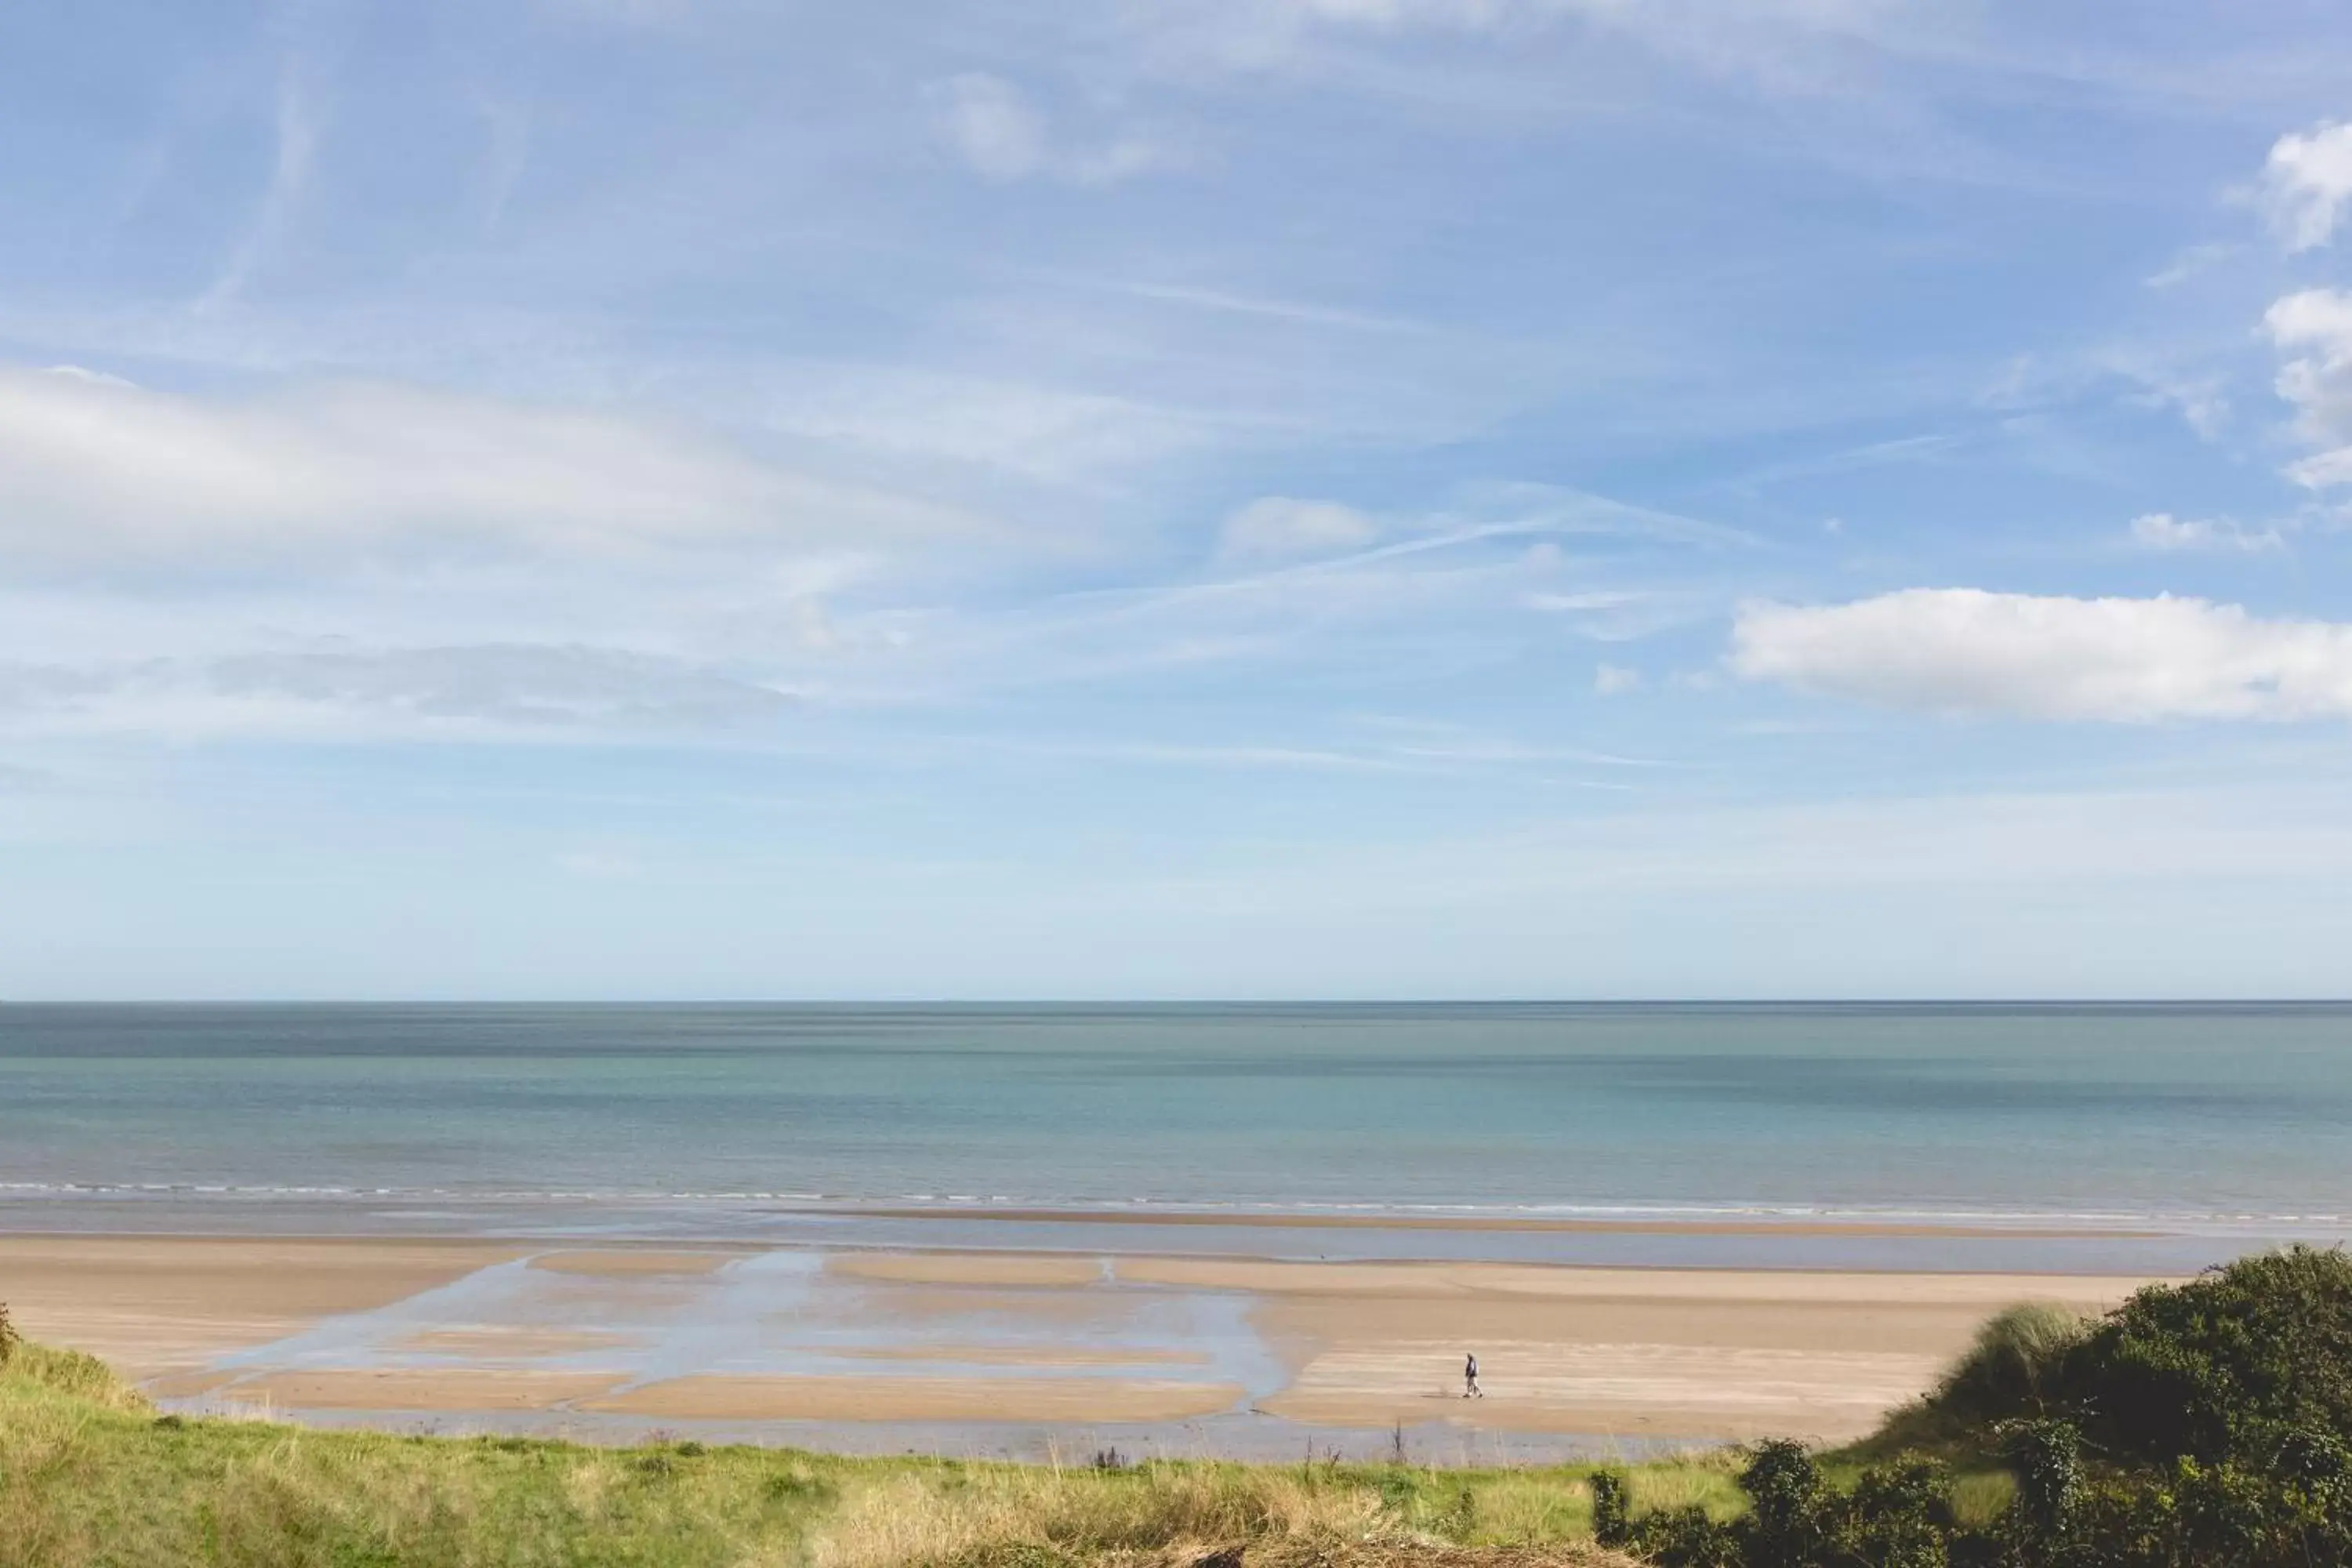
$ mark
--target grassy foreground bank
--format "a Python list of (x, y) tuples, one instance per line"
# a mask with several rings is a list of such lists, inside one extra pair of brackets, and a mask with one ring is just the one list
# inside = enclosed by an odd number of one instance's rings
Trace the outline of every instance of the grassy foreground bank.
[[(1188, 1563), (1239, 1545), (1248, 1563), (1512, 1563), (1604, 1566), (1629, 1561), (1591, 1544), (1591, 1489), (1587, 1468), (1463, 1471), (1391, 1466), (1152, 1463), (1115, 1470), (832, 1456), (681, 1443), (614, 1449), (529, 1439), (413, 1437), (160, 1415), (93, 1358), (26, 1344), (0, 1371), (0, 1562), (9, 1568), (162, 1567), (184, 1563), (425, 1568), (465, 1565), (804, 1565), (808, 1568), (872, 1568), (919, 1563), (1050, 1565), (1121, 1560)], [(1644, 1506), (1732, 1511), (1738, 1504), (1727, 1463), (1709, 1459), (1637, 1467), (1629, 1479)]]

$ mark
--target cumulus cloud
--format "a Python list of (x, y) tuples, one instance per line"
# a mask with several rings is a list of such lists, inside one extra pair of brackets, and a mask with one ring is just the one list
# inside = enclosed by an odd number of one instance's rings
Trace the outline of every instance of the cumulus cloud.
[(236, 732), (429, 735), (513, 738), (593, 731), (603, 736), (740, 731), (773, 723), (800, 706), (795, 693), (678, 658), (624, 649), (574, 645), (485, 644), (399, 648), (336, 648), (243, 653), (197, 658), (154, 659), (96, 668), (0, 664), (0, 722), (16, 728), (206, 734)]
[(1816, 693), (1936, 713), (2130, 722), (2181, 719), (2291, 720), (2352, 716), (2352, 625), (2260, 619), (2238, 606), (2179, 597), (2083, 599), (1956, 589), (1913, 589), (1838, 605), (1810, 607), (1762, 603), (1743, 605), (1735, 622), (1729, 664), (1738, 676)]
[(753, 539), (839, 542), (936, 531), (953, 521), (935, 509), (799, 475), (683, 430), (595, 413), (379, 384), (348, 384), (253, 399), (227, 400), (162, 393), (68, 368), (58, 371), (0, 370), (0, 543), (23, 556), (71, 560), (178, 559), (226, 552), (308, 552), (372, 547), (423, 537), (487, 540), (534, 548), (594, 552), (654, 544)]
[(2274, 232), (2290, 251), (2303, 251), (2330, 243), (2347, 200), (2352, 198), (2352, 122), (2323, 122), (2307, 132), (2283, 135), (2271, 150), (2263, 174), (2262, 198)]
[(2285, 542), (2277, 528), (2251, 531), (2230, 520), (2183, 519), (2168, 512), (2152, 512), (2134, 518), (2129, 530), (2132, 542), (2143, 548), (2161, 552), (2234, 551), (2251, 552), (2278, 549)]
[(1007, 183), (1045, 176), (1080, 185), (1111, 185), (1171, 163), (1166, 148), (1144, 137), (1122, 134), (1093, 146), (1066, 146), (1056, 141), (1044, 114), (1017, 85), (995, 76), (976, 72), (961, 74), (934, 84), (929, 90), (938, 132), (948, 146), (974, 172), (990, 180)]
[(2305, 290), (2275, 300), (2265, 314), (2264, 326), (2275, 347), (2293, 355), (2282, 366), (2274, 385), (2279, 395), (2295, 408), (2297, 434), (2321, 449), (2287, 469), (2296, 481), (2315, 488), (2352, 481), (2352, 295), (2333, 289)]
[(1380, 535), (1380, 524), (1367, 514), (1337, 502), (1271, 496), (1254, 500), (1227, 517), (1220, 535), (1219, 554), (1230, 560), (1279, 559), (1333, 553), (1366, 546)]
[(1622, 695), (1638, 689), (1643, 682), (1639, 669), (1602, 662), (1595, 670), (1593, 688), (1597, 694), (1605, 697)]

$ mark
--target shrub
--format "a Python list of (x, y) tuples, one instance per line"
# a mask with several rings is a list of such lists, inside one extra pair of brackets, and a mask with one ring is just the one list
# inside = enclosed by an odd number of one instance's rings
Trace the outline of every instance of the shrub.
[(1750, 1512), (1740, 1521), (1744, 1561), (1748, 1568), (1802, 1568), (1820, 1558), (1826, 1531), (1823, 1481), (1814, 1462), (1801, 1445), (1787, 1440), (1770, 1440), (1757, 1445), (1738, 1482), (1750, 1500)]
[(1950, 1502), (1950, 1477), (1942, 1465), (1934, 1460), (1914, 1455), (1887, 1467), (1870, 1469), (1860, 1478), (1851, 1500), (1851, 1523), (1845, 1531), (1853, 1554), (1874, 1568), (1947, 1568), (1956, 1523)]
[(1627, 1484), (1622, 1475), (1607, 1470), (1595, 1472), (1590, 1479), (1594, 1536), (1600, 1544), (1612, 1548), (1626, 1545), (1633, 1540), (1633, 1531)]
[(5, 1303), (0, 1303), (0, 1368), (4, 1368), (12, 1361), (22, 1337), (15, 1328)]
[(2294, 1248), (2241, 1259), (2183, 1286), (2143, 1289), (2101, 1322), (2064, 1357), (2063, 1396), (2103, 1447), (2115, 1454), (2160, 1461), (2189, 1456), (2206, 1463), (2265, 1457), (2293, 1430), (2352, 1433), (2352, 1259), (2342, 1249)]
[(1731, 1529), (1712, 1521), (1702, 1505), (1695, 1503), (1643, 1517), (1633, 1547), (1638, 1555), (1661, 1568), (1748, 1568), (1738, 1536)]
[(2011, 1433), (2010, 1453), (2018, 1489), (2011, 1511), (2012, 1531), (2029, 1546), (2047, 1546), (2065, 1537), (2084, 1497), (2080, 1435), (2074, 1426), (2061, 1421), (2041, 1420), (2019, 1424)]

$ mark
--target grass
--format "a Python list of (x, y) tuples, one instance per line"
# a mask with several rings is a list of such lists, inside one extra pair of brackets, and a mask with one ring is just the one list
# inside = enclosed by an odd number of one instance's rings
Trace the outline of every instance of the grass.
[[(196, 1563), (257, 1568), (602, 1568), (605, 1565), (828, 1568), (1047, 1568), (1083, 1563), (1216, 1564), (1271, 1568), (1622, 1563), (1591, 1545), (1588, 1467), (1451, 1471), (1407, 1465), (1156, 1463), (1107, 1469), (916, 1459), (858, 1459), (780, 1450), (677, 1443), (618, 1449), (530, 1439), (405, 1436), (160, 1415), (94, 1358), (26, 1343), (0, 1370), (0, 1564), (7, 1568), (161, 1568)], [(1642, 1507), (1699, 1503), (1727, 1516), (1738, 1504), (1727, 1459), (1705, 1457), (1633, 1468), (1632, 1482)]]

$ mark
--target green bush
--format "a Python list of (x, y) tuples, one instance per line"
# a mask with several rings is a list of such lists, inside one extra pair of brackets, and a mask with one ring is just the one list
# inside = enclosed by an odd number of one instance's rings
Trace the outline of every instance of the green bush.
[(21, 1336), (15, 1328), (5, 1303), (0, 1301), (0, 1368), (5, 1368), (13, 1358), (21, 1342)]
[(1759, 1443), (1738, 1479), (1751, 1505), (1739, 1528), (1744, 1563), (1750, 1568), (1802, 1568), (1820, 1560), (1830, 1533), (1826, 1517), (1826, 1488), (1817, 1466), (1802, 1446), (1784, 1439)]
[(1623, 1477), (1611, 1471), (1598, 1471), (1590, 1478), (1593, 1531), (1598, 1543), (1612, 1548), (1627, 1545), (1633, 1538), (1628, 1486)]
[(1871, 1468), (1861, 1477), (1853, 1493), (1845, 1538), (1853, 1557), (1875, 1568), (1948, 1568), (1957, 1525), (1951, 1503), (1951, 1478), (1941, 1462), (1913, 1455), (1886, 1467)]
[(2352, 1259), (2342, 1249), (2294, 1248), (2241, 1259), (2183, 1286), (2143, 1289), (2101, 1322), (2066, 1355), (2061, 1379), (2063, 1402), (2104, 1451), (2157, 1463), (2187, 1456), (2210, 1466), (2231, 1458), (2262, 1460), (2293, 1431), (2352, 1434)]

